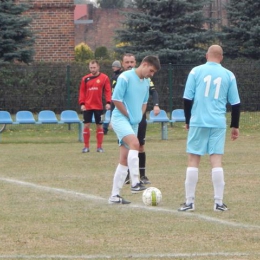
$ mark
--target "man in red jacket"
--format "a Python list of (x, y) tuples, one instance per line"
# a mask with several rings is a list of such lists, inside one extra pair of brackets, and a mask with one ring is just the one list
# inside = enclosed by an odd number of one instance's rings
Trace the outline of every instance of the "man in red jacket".
[(79, 93), (79, 103), (83, 112), (84, 124), (83, 138), (84, 140), (84, 147), (82, 150), (83, 153), (86, 153), (90, 151), (89, 145), (90, 135), (90, 123), (91, 125), (93, 114), (95, 118), (96, 128), (97, 152), (104, 152), (102, 147), (104, 132), (103, 133), (102, 121), (101, 117), (103, 113), (103, 107), (102, 96), (104, 91), (106, 103), (105, 109), (110, 110), (111, 96), (111, 88), (110, 81), (109, 77), (105, 74), (100, 72), (100, 67), (98, 61), (92, 60), (89, 64), (89, 69), (91, 73), (83, 77), (81, 81)]

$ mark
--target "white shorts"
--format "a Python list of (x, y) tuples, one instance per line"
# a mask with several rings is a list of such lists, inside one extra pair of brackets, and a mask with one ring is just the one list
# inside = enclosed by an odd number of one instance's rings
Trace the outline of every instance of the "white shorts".
[(113, 112), (112, 114), (111, 122), (114, 132), (116, 133), (119, 143), (119, 145), (122, 145), (123, 143), (122, 139), (126, 136), (129, 135), (133, 135), (133, 134), (137, 136), (138, 130), (138, 124), (132, 125), (130, 123), (128, 118), (124, 116), (114, 116)]
[(187, 142), (187, 150), (186, 148), (187, 153), (189, 153), (199, 155), (210, 154), (208, 155), (217, 154), (224, 154), (224, 150), (226, 133), (226, 129), (224, 128), (213, 128), (197, 127), (193, 127), (189, 127)]

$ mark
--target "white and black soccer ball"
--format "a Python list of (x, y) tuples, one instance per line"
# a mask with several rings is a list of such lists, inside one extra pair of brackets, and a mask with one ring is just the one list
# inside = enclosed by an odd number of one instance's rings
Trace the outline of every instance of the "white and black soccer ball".
[(157, 188), (153, 187), (150, 187), (145, 190), (144, 191), (142, 197), (143, 203), (147, 206), (156, 206), (160, 203), (162, 199), (162, 195), (161, 191)]

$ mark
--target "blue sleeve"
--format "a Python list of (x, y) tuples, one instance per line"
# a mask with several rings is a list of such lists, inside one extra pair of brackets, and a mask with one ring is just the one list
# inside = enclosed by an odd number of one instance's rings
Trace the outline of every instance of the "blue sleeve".
[(113, 100), (123, 102), (125, 93), (127, 88), (127, 80), (125, 76), (121, 74), (118, 78), (117, 81), (116, 85), (113, 92), (112, 99)]
[(190, 100), (193, 100), (194, 99), (195, 91), (196, 82), (195, 81), (195, 70), (193, 69), (192, 68), (191, 72), (190, 72), (186, 82), (183, 98)]
[(147, 92), (144, 100), (144, 104), (146, 104), (148, 102), (149, 96), (149, 95), (150, 81), (149, 79), (149, 83), (147, 87)]
[(228, 93), (228, 101), (231, 105), (235, 105), (240, 103), (240, 99), (239, 97), (238, 90), (237, 86), (236, 79), (233, 73), (231, 73), (230, 78), (231, 81), (230, 86)]

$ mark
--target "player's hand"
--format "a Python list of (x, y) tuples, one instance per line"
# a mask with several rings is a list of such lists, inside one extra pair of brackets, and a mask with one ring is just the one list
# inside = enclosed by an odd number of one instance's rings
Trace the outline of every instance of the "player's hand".
[(87, 110), (86, 109), (85, 105), (81, 105), (81, 110), (83, 111)]
[(239, 129), (238, 128), (234, 128), (234, 126), (231, 130), (231, 139), (232, 141), (236, 140), (239, 136)]
[(111, 106), (110, 104), (106, 104), (106, 107), (105, 105), (106, 110), (110, 110)]
[(153, 110), (155, 116), (159, 114), (160, 112), (160, 107), (159, 106), (155, 106), (154, 105)]
[(189, 124), (185, 124), (185, 129), (188, 130), (189, 130)]

